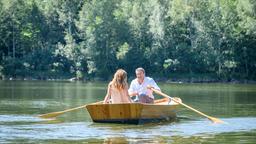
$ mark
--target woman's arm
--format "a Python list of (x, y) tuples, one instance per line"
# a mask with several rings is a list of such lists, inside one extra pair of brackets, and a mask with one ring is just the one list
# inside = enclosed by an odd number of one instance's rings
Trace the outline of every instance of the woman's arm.
[(130, 96), (128, 91), (128, 87), (125, 89), (126, 95), (127, 96), (130, 103), (132, 103), (133, 102)]
[(111, 84), (110, 82), (107, 89), (107, 93), (104, 99), (104, 102), (102, 103), (109, 103), (110, 98), (111, 94), (110, 90), (111, 86)]

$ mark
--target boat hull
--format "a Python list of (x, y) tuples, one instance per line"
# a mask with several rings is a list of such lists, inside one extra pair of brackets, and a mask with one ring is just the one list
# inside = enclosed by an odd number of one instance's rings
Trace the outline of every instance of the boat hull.
[(156, 122), (166, 120), (171, 121), (176, 119), (176, 111), (178, 104), (174, 103), (168, 103), (169, 99), (161, 99), (157, 101), (156, 100), (155, 104), (132, 103), (112, 104), (90, 104), (85, 107), (88, 111), (91, 117), (94, 122), (105, 123), (122, 123), (135, 124), (139, 124), (151, 122)]

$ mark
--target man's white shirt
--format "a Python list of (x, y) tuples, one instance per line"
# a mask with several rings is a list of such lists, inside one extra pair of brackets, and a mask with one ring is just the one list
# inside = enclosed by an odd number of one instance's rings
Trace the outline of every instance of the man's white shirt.
[(149, 77), (145, 77), (143, 83), (141, 84), (140, 85), (137, 79), (137, 78), (133, 80), (132, 81), (130, 85), (129, 91), (128, 89), (129, 94), (135, 92), (139, 93), (139, 95), (144, 94), (145, 94), (154, 99), (153, 93), (152, 90), (148, 89), (147, 86), (150, 85), (155, 88), (155, 89), (160, 90), (160, 89), (156, 83), (153, 79)]

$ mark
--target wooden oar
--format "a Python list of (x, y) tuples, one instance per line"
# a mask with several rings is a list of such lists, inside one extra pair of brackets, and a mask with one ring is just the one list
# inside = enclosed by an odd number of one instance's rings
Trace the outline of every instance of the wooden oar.
[(223, 123), (225, 122), (217, 118), (209, 116), (191, 107), (183, 103), (182, 102), (175, 99), (171, 97), (166, 94), (162, 93), (161, 91), (157, 90), (150, 86), (147, 87), (156, 93), (165, 97), (169, 98), (175, 102), (180, 104), (193, 111), (201, 115), (206, 117), (214, 123)]
[[(48, 113), (40, 115), (38, 116), (41, 118), (45, 118), (45, 119), (49, 118), (53, 118), (63, 114), (67, 112), (73, 111), (79, 109), (87, 107), (85, 106), (87, 105), (82, 105), (84, 106), (81, 106), (69, 109), (61, 111)], [(95, 103), (95, 104), (104, 102), (102, 101), (98, 102)]]

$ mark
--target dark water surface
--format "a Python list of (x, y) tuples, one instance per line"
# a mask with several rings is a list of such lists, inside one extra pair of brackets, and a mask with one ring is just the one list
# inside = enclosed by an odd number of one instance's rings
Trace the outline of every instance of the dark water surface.
[(256, 85), (240, 84), (167, 84), (161, 83), (159, 84), (163, 92), (171, 96), (177, 96), (181, 98), (183, 102), (211, 116), (217, 117), (226, 122), (225, 124), (213, 124), (208, 120), (191, 111), (181, 107), (178, 111), (178, 121), (172, 123), (168, 122), (154, 123), (139, 125), (107, 124), (98, 124), (92, 122), (86, 110), (80, 110), (67, 113), (54, 120), (46, 120), (38, 118), (36, 115), (51, 112), (58, 111), (102, 100), (106, 92), (106, 83), (55, 82), (35, 81), (0, 81), (0, 143), (112, 143), (188, 143), (235, 143), (239, 144), (256, 143)]

